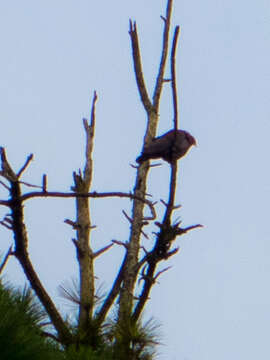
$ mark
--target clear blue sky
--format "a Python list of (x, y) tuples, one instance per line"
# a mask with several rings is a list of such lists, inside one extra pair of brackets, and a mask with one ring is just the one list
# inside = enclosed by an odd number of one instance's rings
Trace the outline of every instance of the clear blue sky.
[[(248, 360), (269, 358), (270, 304), (269, 279), (270, 275), (269, 208), (270, 195), (269, 166), (270, 101), (270, 1), (174, 0), (173, 24), (182, 26), (177, 65), (181, 128), (188, 130), (197, 138), (199, 146), (191, 151), (181, 162), (178, 184), (177, 202), (183, 205), (178, 214), (185, 225), (202, 223), (205, 227), (177, 240), (182, 251), (163, 266), (173, 265), (172, 269), (160, 278), (160, 282), (154, 289), (145, 316), (155, 316), (162, 324), (164, 346), (160, 348), (160, 360)], [(116, 190), (129, 191), (133, 188), (135, 172), (130, 166), (140, 151), (146, 120), (137, 92), (132, 65), (128, 32), (128, 18), (137, 19), (141, 42), (143, 63), (149, 90), (151, 91), (158, 65), (163, 24), (159, 16), (165, 12), (166, 0), (66, 1), (14, 1), (0, 2), (0, 93), (1, 145), (6, 147), (10, 161), (18, 169), (29, 153), (35, 153), (35, 160), (23, 180), (39, 184), (43, 173), (48, 173), (48, 185), (51, 190), (68, 190), (72, 184), (72, 171), (81, 167), (84, 153), (84, 136), (81, 119), (89, 116), (89, 105), (94, 88), (98, 92), (94, 182), (92, 190), (103, 191)], [(60, 308), (65, 310), (57, 292), (57, 285), (77, 274), (77, 268), (71, 239), (74, 235), (69, 227), (62, 222), (66, 218), (74, 219), (73, 200), (34, 200), (26, 206), (26, 221), (29, 232), (31, 257), (42, 279)], [(93, 202), (93, 223), (98, 226), (93, 235), (94, 248), (98, 249), (113, 239), (126, 241), (129, 227), (121, 212), (123, 208), (128, 211), (131, 203), (123, 200), (97, 200)], [(96, 261), (98, 277), (105, 280), (104, 287), (108, 289), (124, 250), (116, 248)], [(151, 171), (149, 192), (158, 200), (167, 197), (168, 165), (164, 165)], [(159, 134), (171, 127), (171, 102), (169, 88), (165, 90), (160, 115)], [(25, 279), (15, 260), (11, 258), (5, 275), (12, 281), (22, 285)], [(11, 233), (0, 227), (1, 251), (5, 252), (12, 240)], [(0, 209), (0, 215), (4, 217), (5, 209)]]

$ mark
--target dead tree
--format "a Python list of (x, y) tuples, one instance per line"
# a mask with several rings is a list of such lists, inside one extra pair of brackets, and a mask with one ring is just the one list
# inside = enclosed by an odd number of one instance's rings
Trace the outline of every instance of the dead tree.
[[(178, 248), (172, 248), (175, 238), (201, 225), (193, 225), (186, 228), (181, 228), (180, 223), (172, 224), (172, 214), (178, 208), (175, 204), (175, 198), (178, 162), (173, 160), (170, 164), (171, 170), (170, 179), (168, 183), (168, 201), (164, 202), (165, 212), (163, 216), (159, 214), (160, 220), (156, 219), (154, 204), (147, 196), (147, 181), (149, 172), (151, 168), (149, 160), (136, 167), (136, 178), (133, 193), (128, 193), (119, 191), (103, 193), (90, 191), (93, 171), (93, 163), (92, 154), (95, 131), (95, 109), (97, 96), (94, 92), (92, 104), (90, 121), (83, 120), (86, 137), (85, 162), (83, 171), (73, 173), (74, 184), (69, 192), (56, 192), (47, 190), (47, 176), (43, 175), (41, 185), (36, 187), (35, 191), (22, 192), (21, 184), (32, 186), (22, 181), (22, 176), (33, 158), (33, 154), (29, 156), (19, 171), (14, 171), (7, 158), (5, 149), (1, 148), (1, 184), (9, 191), (9, 198), (5, 200), (0, 200), (0, 205), (5, 207), (10, 211), (0, 223), (13, 232), (14, 244), (7, 254), (0, 268), (2, 270), (9, 256), (15, 256), (19, 262), (33, 290), (46, 310), (55, 331), (51, 336), (65, 346), (86, 344), (94, 349), (97, 348), (97, 335), (104, 323), (108, 320), (109, 313), (118, 298), (118, 314), (116, 322), (119, 326), (129, 323), (134, 325), (138, 321), (149, 298), (150, 292), (158, 277), (170, 267), (159, 270), (158, 265), (177, 253)], [(28, 253), (28, 238), (26, 225), (24, 221), (24, 207), (28, 201), (36, 197), (43, 198), (53, 197), (74, 198), (76, 205), (76, 220), (65, 219), (65, 222), (71, 226), (76, 233), (76, 238), (72, 239), (74, 244), (79, 267), (79, 297), (72, 299), (78, 303), (79, 311), (77, 330), (75, 335), (59, 313), (53, 301), (48, 294), (34, 268)], [(165, 78), (165, 71), (169, 50), (169, 38), (172, 9), (172, 0), (168, 0), (165, 16), (161, 16), (164, 25), (161, 56), (152, 98), (148, 94), (144, 78), (136, 23), (130, 20), (129, 29), (136, 82), (143, 107), (147, 115), (147, 124), (143, 142), (143, 147), (147, 146), (156, 135), (158, 122), (159, 107), (163, 86), (170, 84), (172, 89), (174, 116), (172, 120), (172, 129), (179, 129), (175, 67), (175, 56), (179, 31), (179, 27), (175, 27), (170, 54), (171, 75), (169, 80)], [(93, 253), (91, 242), (91, 231), (92, 227), (89, 209), (90, 198), (118, 197), (132, 199), (132, 208), (130, 216), (124, 213), (131, 225), (130, 235), (127, 244), (114, 241), (98, 251)], [(125, 249), (125, 254), (112, 287), (99, 307), (95, 308), (96, 300), (94, 262), (96, 257), (109, 250), (115, 244), (122, 245)], [(157, 230), (154, 239), (152, 250), (142, 252), (145, 229), (154, 219)], [(135, 296), (136, 285), (141, 281), (143, 282), (139, 296)], [(113, 339), (112, 344), (121, 345), (120, 339)], [(126, 342), (126, 352), (130, 347), (130, 336)], [(146, 217), (146, 207), (149, 211)]]

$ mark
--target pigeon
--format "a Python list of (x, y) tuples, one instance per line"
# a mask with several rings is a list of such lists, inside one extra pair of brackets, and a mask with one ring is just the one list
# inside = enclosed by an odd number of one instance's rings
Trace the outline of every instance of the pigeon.
[(155, 138), (149, 143), (145, 146), (140, 156), (135, 160), (140, 164), (147, 160), (161, 158), (169, 163), (172, 163), (177, 160), (184, 156), (188, 151), (192, 145), (196, 145), (196, 141), (194, 137), (186, 131), (182, 130), (171, 130), (159, 137)]

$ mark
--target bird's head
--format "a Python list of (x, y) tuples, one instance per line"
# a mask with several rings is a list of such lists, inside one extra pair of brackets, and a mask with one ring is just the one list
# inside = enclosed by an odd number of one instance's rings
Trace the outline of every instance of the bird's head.
[(185, 131), (185, 136), (191, 147), (192, 146), (197, 146), (197, 143), (195, 138), (189, 133)]

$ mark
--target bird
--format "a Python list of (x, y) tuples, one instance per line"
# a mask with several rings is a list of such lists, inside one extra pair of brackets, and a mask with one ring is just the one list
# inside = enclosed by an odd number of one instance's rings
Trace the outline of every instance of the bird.
[(196, 140), (191, 134), (186, 131), (182, 130), (171, 130), (166, 133), (160, 136), (155, 138), (143, 148), (141, 155), (136, 159), (137, 163), (141, 164), (145, 161), (153, 159), (161, 158), (169, 163), (172, 163), (177, 160), (183, 157), (187, 153), (191, 146), (196, 145)]

